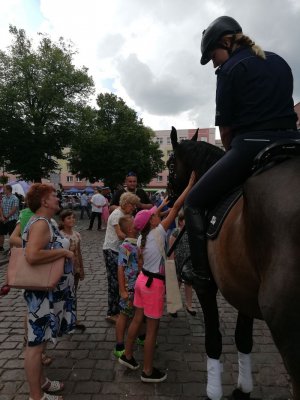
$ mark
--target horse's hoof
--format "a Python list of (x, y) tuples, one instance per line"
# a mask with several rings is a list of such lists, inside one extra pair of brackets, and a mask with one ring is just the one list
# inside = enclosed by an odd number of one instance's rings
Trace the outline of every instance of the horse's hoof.
[(240, 389), (236, 388), (232, 393), (230, 400), (246, 400), (250, 399), (250, 397), (251, 393), (243, 393)]

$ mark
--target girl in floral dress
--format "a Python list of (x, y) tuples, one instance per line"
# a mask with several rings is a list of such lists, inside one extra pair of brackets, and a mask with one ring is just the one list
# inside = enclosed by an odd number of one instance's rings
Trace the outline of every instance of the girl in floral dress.
[[(81, 282), (84, 278), (84, 271), (82, 255), (81, 250), (81, 235), (74, 228), (76, 221), (75, 215), (73, 210), (63, 210), (60, 214), (60, 220), (59, 227), (61, 234), (65, 237), (69, 239), (70, 243), (70, 249), (74, 254), (74, 272), (75, 286), (76, 300), (77, 298), (77, 291), (80, 280)], [(87, 328), (77, 320), (76, 324), (76, 328), (83, 331)], [(77, 308), (77, 300), (76, 302), (76, 310)]]

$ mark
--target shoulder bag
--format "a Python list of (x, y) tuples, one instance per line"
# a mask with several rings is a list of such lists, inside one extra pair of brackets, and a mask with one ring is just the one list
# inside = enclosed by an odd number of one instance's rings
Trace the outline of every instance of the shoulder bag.
[[(7, 270), (7, 283), (10, 287), (15, 288), (31, 290), (44, 291), (53, 290), (57, 285), (64, 271), (64, 266), (65, 258), (63, 257), (51, 262), (34, 265), (29, 264), (26, 259), (25, 252), (26, 248), (17, 248), (15, 247), (11, 249), (11, 253)], [(50, 224), (49, 227), (51, 231)]]
[(180, 291), (177, 277), (175, 264), (174, 260), (167, 260), (166, 253), (160, 238), (157, 231), (153, 231), (154, 237), (156, 242), (165, 261), (165, 278), (166, 290), (167, 312), (170, 313), (175, 313), (183, 307), (181, 295)]

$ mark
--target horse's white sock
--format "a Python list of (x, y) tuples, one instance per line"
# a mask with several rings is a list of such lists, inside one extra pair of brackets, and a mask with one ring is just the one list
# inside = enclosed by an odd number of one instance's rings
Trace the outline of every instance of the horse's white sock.
[(219, 360), (210, 358), (208, 356), (207, 361), (207, 396), (212, 400), (220, 400), (222, 397), (222, 387), (221, 374), (223, 371), (223, 367)]
[(239, 352), (238, 353), (239, 372), (238, 381), (238, 385), (237, 385), (240, 390), (245, 393), (250, 393), (253, 389), (252, 371), (251, 364), (251, 354), (247, 354)]

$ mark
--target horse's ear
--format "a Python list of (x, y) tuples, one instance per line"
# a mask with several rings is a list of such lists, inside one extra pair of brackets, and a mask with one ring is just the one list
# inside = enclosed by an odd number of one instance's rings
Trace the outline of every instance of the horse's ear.
[(193, 141), (197, 141), (198, 137), (198, 133), (199, 129), (198, 127), (194, 135), (191, 139)]
[(176, 128), (172, 126), (170, 137), (171, 137), (171, 141), (173, 149), (174, 151), (178, 144), (177, 133), (177, 132)]

